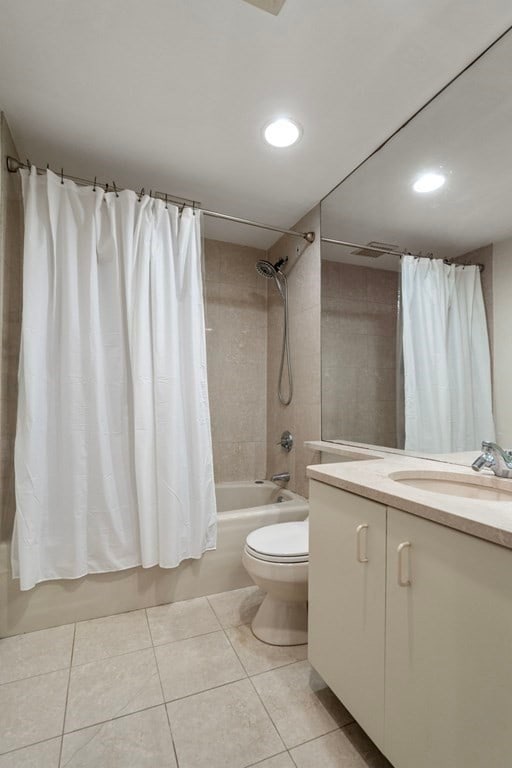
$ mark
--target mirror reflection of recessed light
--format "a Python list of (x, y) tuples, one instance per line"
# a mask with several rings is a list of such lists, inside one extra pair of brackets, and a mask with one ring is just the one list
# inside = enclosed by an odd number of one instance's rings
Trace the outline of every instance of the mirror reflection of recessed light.
[(413, 185), (414, 191), (420, 193), (427, 193), (432, 192), (440, 188), (445, 183), (446, 179), (443, 174), (429, 172), (420, 176)]
[(282, 148), (290, 146), (294, 144), (300, 139), (302, 132), (301, 127), (295, 122), (288, 118), (280, 118), (266, 125), (264, 132), (264, 138), (271, 146)]

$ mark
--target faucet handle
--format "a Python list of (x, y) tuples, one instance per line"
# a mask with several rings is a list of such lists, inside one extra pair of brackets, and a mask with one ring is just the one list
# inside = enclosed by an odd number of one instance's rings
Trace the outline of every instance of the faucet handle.
[(290, 431), (286, 430), (281, 434), (280, 441), (275, 444), (278, 445), (288, 452), (291, 452), (294, 442), (294, 438)]

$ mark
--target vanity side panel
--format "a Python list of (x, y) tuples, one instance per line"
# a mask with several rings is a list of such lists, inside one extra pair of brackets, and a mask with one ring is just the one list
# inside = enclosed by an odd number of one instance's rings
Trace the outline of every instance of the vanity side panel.
[[(394, 509), (388, 509), (385, 738), (383, 751), (396, 768), (503, 768), (512, 764), (512, 552), (505, 548)], [(412, 544), (402, 553), (402, 578), (411, 580), (411, 586), (398, 586), (398, 546), (405, 542)]]
[[(309, 660), (330, 687), (372, 739), (382, 749), (384, 722), (384, 668), (386, 509), (383, 505), (316, 481), (310, 482), (309, 547)], [(357, 528), (361, 525), (368, 525), (360, 534), (360, 555), (368, 557), (368, 562), (359, 562), (357, 558)]]

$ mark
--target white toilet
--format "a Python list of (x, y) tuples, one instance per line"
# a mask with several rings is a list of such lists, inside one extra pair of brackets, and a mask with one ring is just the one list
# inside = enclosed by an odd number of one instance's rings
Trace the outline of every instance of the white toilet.
[(252, 629), (257, 638), (269, 644), (283, 646), (306, 644), (307, 640), (308, 560), (309, 562), (308, 529), (308, 519), (304, 521), (281, 523), (260, 528), (250, 533), (247, 537), (242, 559), (245, 568), (255, 583), (267, 593), (252, 623)]

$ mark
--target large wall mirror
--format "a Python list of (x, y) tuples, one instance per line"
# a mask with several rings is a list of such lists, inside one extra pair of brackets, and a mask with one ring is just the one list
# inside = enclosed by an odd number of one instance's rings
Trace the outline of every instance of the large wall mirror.
[(444, 90), (377, 152), (322, 201), (322, 237), (354, 244), (345, 246), (322, 242), (322, 439), (331, 441), (362, 444), (440, 455), (479, 449), (482, 439), (493, 439), (512, 448), (512, 80), (510, 76), (512, 33), (507, 34)]

